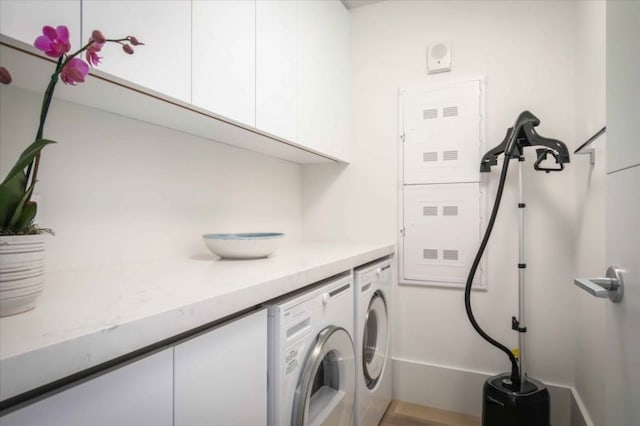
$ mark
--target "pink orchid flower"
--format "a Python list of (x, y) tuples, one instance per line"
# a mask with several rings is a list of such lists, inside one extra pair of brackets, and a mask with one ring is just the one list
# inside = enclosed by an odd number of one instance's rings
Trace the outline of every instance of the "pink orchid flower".
[(67, 27), (63, 25), (54, 28), (50, 26), (44, 26), (42, 30), (43, 34), (36, 39), (34, 43), (34, 46), (45, 53), (48, 57), (59, 58), (70, 50), (69, 31)]
[(82, 60), (77, 58), (72, 58), (64, 67), (59, 75), (64, 83), (74, 86), (85, 81), (85, 78), (89, 71), (89, 65)]
[(4, 67), (0, 66), (0, 83), (7, 85), (11, 83), (12, 79), (11, 75), (8, 70)]
[(91, 37), (89, 40), (89, 45), (86, 50), (86, 59), (89, 64), (93, 66), (97, 66), (102, 58), (98, 54), (101, 50), (105, 43), (100, 43), (96, 41)]

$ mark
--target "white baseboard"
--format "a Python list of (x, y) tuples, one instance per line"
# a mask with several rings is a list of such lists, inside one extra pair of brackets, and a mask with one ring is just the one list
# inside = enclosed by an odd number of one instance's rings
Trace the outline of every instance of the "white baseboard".
[(477, 416), (481, 415), (481, 398), (482, 386), (488, 375), (480, 373), (427, 364), (426, 363), (393, 358), (393, 398), (403, 401), (457, 412)]
[[(496, 373), (479, 372), (403, 359), (393, 358), (393, 398), (399, 400), (408, 402), (481, 417), (482, 407), (482, 388), (486, 379)], [(556, 426), (593, 426), (577, 393), (569, 386), (545, 383), (550, 393), (551, 403), (551, 425)]]
[(571, 410), (571, 426), (594, 426), (594, 425), (579, 394), (575, 388), (571, 388), (572, 397)]

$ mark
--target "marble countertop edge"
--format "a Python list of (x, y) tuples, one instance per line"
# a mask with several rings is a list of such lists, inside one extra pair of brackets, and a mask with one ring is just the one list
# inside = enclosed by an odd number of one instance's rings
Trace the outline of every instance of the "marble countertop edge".
[[(56, 380), (84, 370), (250, 308), (394, 252), (394, 245), (369, 243), (300, 243), (284, 249), (272, 258), (243, 262), (237, 261), (225, 262), (203, 255), (202, 259), (185, 259), (137, 265), (126, 265), (89, 270), (55, 273), (48, 277), (49, 291), (45, 291), (35, 311), (0, 319), (0, 402)], [(74, 297), (86, 301), (74, 303)], [(177, 287), (174, 281), (181, 281)]]

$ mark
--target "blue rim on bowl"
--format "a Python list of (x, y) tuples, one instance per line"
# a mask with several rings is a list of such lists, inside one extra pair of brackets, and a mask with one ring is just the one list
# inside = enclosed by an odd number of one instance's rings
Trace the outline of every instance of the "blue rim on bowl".
[(275, 233), (224, 233), (204, 234), (202, 238), (209, 239), (234, 240), (246, 240), (265, 239), (269, 239), (283, 237), (285, 233)]

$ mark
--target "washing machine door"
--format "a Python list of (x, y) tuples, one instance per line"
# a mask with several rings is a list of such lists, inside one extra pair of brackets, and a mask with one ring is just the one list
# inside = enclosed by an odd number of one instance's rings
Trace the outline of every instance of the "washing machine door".
[(352, 339), (349, 334), (343, 327), (329, 326), (320, 333), (307, 356), (295, 394), (292, 417), (292, 426), (348, 426), (352, 424), (355, 384), (355, 357)]
[(386, 302), (382, 293), (378, 290), (371, 298), (366, 317), (363, 331), (362, 358), (363, 372), (366, 384), (369, 389), (373, 389), (381, 376), (384, 366), (388, 348), (389, 341), (388, 328), (388, 314)]

